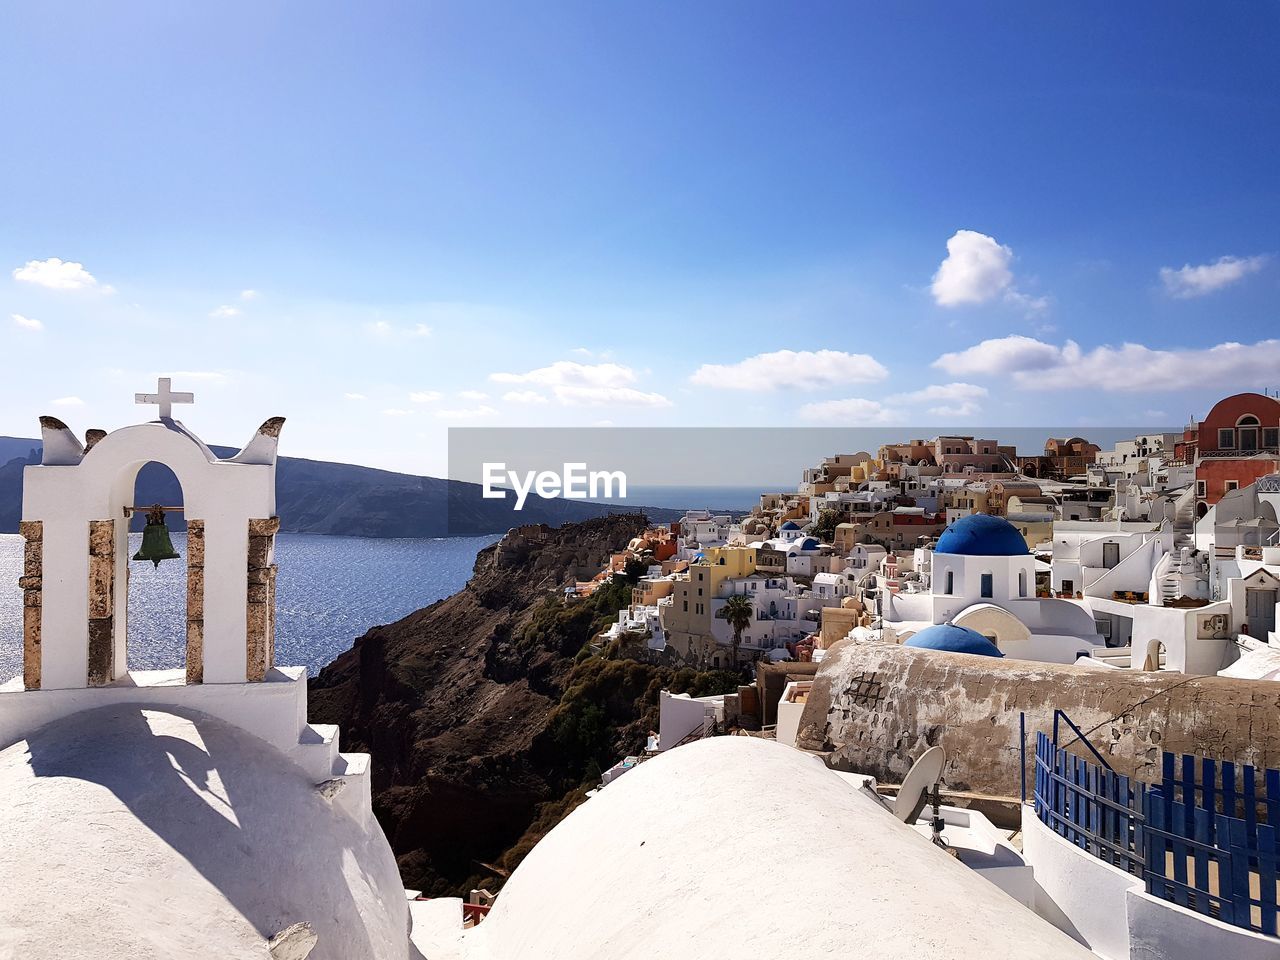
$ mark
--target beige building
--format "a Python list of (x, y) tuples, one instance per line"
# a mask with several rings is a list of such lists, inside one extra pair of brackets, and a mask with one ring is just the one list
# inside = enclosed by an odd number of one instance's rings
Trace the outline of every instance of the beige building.
[(674, 579), (670, 603), (661, 605), (662, 626), (667, 636), (667, 642), (683, 657), (697, 657), (714, 645), (711, 627), (712, 609), (711, 600), (718, 595), (721, 584), (727, 579), (745, 577), (755, 572), (757, 549), (745, 547), (727, 546), (707, 549), (704, 559), (689, 566), (686, 579)]

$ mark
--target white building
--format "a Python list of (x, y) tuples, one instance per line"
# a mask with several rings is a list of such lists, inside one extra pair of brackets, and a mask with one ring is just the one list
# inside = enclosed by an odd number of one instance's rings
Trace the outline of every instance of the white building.
[[(616, 960), (713, 956), (799, 956), (823, 960), (873, 953), (880, 960), (963, 960), (1012, 955), (1048, 960), (1091, 960), (1094, 955), (974, 870), (935, 846), (863, 790), (805, 753), (754, 737), (717, 737), (660, 754), (575, 810), (539, 843), (514, 872), (482, 925), (454, 936), (453, 956), (470, 960), (583, 960), (606, 957)], [(744, 895), (734, 877), (762, 877), (759, 895)], [(461, 918), (460, 901), (451, 925)]]
[(717, 645), (728, 647), (732, 643), (733, 630), (721, 613), (729, 597), (737, 593), (749, 597), (753, 605), (753, 621), (742, 633), (740, 644), (743, 651), (771, 651), (805, 638), (817, 629), (820, 605), (811, 593), (798, 585), (791, 577), (757, 573), (746, 577), (727, 579), (721, 585), (718, 595), (710, 600), (712, 636)]
[(1073, 595), (1078, 592), (1091, 597), (1111, 597), (1115, 591), (1147, 592), (1152, 573), (1160, 559), (1174, 549), (1175, 535), (1171, 526), (1144, 522), (1124, 522), (1058, 521), (1053, 527), (1051, 588), (1053, 592)]
[(705, 510), (688, 510), (679, 521), (680, 531), (679, 547), (677, 556), (681, 559), (690, 560), (697, 554), (711, 548), (723, 546), (741, 535), (741, 526), (729, 515), (720, 514), (714, 515)]
[(1139, 436), (1127, 441), (1118, 441), (1112, 451), (1101, 451), (1096, 455), (1094, 464), (1089, 467), (1090, 476), (1097, 475), (1102, 482), (1109, 484), (1120, 478), (1128, 479), (1141, 478), (1141, 483), (1150, 484), (1149, 476), (1158, 470), (1160, 462), (1172, 458), (1175, 444), (1183, 439), (1180, 433), (1156, 433)]
[(1069, 601), (1035, 596), (1035, 563), (1021, 534), (1005, 518), (976, 514), (958, 519), (943, 532), (929, 558), (928, 589), (912, 593), (883, 590), (878, 597), (878, 607), (885, 632), (903, 640), (926, 626), (948, 623), (973, 630), (994, 642), (1003, 655), (1021, 659), (1068, 663), (1105, 647), (1090, 612)]

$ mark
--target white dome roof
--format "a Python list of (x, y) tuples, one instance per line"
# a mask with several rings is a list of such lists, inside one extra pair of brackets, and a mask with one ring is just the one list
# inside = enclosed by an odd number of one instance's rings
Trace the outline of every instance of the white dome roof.
[(535, 847), (505, 885), (486, 921), (462, 938), (467, 960), (566, 960), (607, 957), (613, 960), (649, 960), (656, 957), (800, 956), (814, 958), (873, 955), (881, 960), (962, 959), (1008, 955), (1012, 943), (1019, 955), (1054, 960), (1091, 960), (1092, 954), (992, 884), (944, 853), (824, 767), (817, 758), (777, 743), (749, 737), (717, 737), (676, 748), (642, 764), (578, 808)]
[(0, 889), (0, 940), (26, 960), (93, 956), (98, 959), (267, 958), (266, 940), (292, 924), (308, 921), (319, 938), (309, 960), (404, 960), (407, 956), (407, 904), (391, 851), (376, 824), (367, 830), (324, 798), (304, 772), (273, 747), (238, 728), (191, 710), (132, 704), (83, 711), (54, 722), (0, 752)]

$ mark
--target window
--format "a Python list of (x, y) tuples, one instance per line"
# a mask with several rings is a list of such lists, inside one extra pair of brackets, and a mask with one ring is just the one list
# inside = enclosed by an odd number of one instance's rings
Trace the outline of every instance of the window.
[(683, 612), (687, 613), (688, 611), (688, 601), (686, 600), (684, 601), (683, 602)]
[(1024, 570), (1019, 571), (1019, 596), (1023, 597), (1027, 596), (1026, 575), (1026, 571)]
[(1263, 446), (1274, 449), (1280, 445), (1280, 429), (1274, 428), (1266, 428), (1263, 432)]
[(984, 572), (981, 576), (981, 596), (984, 598), (993, 598), (993, 574)]
[(945, 592), (948, 596), (954, 594), (954, 571), (948, 570), (946, 573), (946, 585)]
[(1235, 449), (1235, 430), (1232, 428), (1222, 428), (1217, 432), (1219, 433), (1218, 444), (1219, 449)]
[(1225, 491), (1230, 491), (1237, 490), (1239, 486), (1239, 482), (1235, 480), (1226, 480), (1224, 486)]
[(1203, 498), (1207, 495), (1206, 484), (1206, 480), (1196, 480), (1196, 493), (1197, 497)]
[(1074, 592), (1074, 585), (1073, 580), (1067, 579), (1063, 579), (1061, 587), (1061, 591), (1065, 593), (1070, 594)]

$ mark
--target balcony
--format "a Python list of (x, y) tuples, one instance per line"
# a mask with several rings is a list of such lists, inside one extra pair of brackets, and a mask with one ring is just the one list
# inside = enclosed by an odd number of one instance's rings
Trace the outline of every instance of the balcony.
[(1203, 459), (1245, 459), (1260, 455), (1280, 456), (1280, 447), (1270, 446), (1261, 446), (1255, 449), (1248, 450), (1240, 449), (1223, 449), (1208, 451), (1202, 450), (1198, 452), (1198, 458)]

